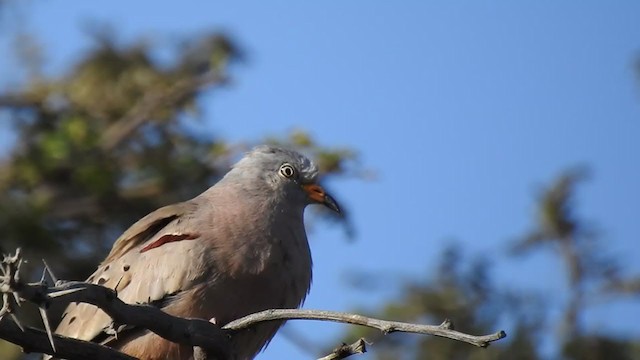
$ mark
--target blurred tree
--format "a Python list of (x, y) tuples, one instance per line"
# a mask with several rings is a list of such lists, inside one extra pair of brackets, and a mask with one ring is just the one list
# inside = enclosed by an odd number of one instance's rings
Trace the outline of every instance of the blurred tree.
[[(565, 264), (568, 299), (562, 318), (557, 323), (546, 324), (546, 308), (561, 297), (540, 293), (505, 290), (495, 286), (489, 274), (489, 262), (485, 259), (467, 260), (458, 248), (450, 247), (444, 251), (433, 278), (419, 279), (404, 286), (399, 298), (388, 303), (370, 316), (420, 323), (438, 323), (449, 317), (463, 332), (477, 334), (489, 333), (500, 328), (506, 328), (508, 338), (485, 349), (479, 349), (443, 339), (397, 333), (382, 335), (377, 330), (354, 328), (345, 336), (347, 342), (364, 337), (375, 344), (373, 352), (378, 359), (543, 359), (540, 343), (551, 344), (556, 347), (551, 352), (564, 359), (618, 359), (623, 360), (640, 359), (640, 339), (620, 338), (617, 334), (597, 333), (585, 333), (580, 320), (588, 305), (596, 301), (613, 300), (621, 294), (638, 294), (637, 278), (623, 276), (619, 264), (603, 250), (596, 233), (587, 222), (577, 216), (573, 201), (576, 185), (587, 177), (584, 168), (563, 172), (548, 188), (542, 191), (538, 200), (538, 215), (533, 229), (512, 243), (512, 254), (523, 256), (537, 249), (548, 248)], [(554, 332), (545, 330), (558, 325), (561, 329), (559, 338)]]
[[(203, 191), (225, 172), (238, 153), (249, 148), (249, 143), (231, 144), (206, 132), (197, 121), (203, 118), (198, 105), (203, 94), (226, 84), (229, 79), (229, 65), (243, 58), (235, 42), (222, 33), (202, 34), (171, 49), (172, 58), (161, 61), (153, 55), (162, 50), (143, 42), (121, 45), (109, 31), (100, 29), (94, 33), (95, 46), (83, 55), (64, 76), (46, 76), (38, 69), (41, 50), (30, 41), (31, 51), (24, 51), (26, 37), (22, 34), (16, 50), (29, 75), (20, 87), (0, 93), (0, 114), (11, 122), (16, 140), (0, 162), (0, 226), (3, 230), (0, 251), (7, 252), (19, 246), (31, 257), (33, 269), (42, 267), (38, 259), (46, 258), (58, 277), (66, 279), (85, 279), (105, 255), (115, 238), (134, 221), (160, 206), (187, 199)], [(304, 131), (298, 130), (285, 137), (267, 140), (299, 148), (317, 159), (323, 177), (353, 174), (356, 155), (351, 149), (321, 147)], [(8, 354), (0, 340), (0, 353)]]
[(538, 201), (538, 215), (536, 227), (514, 244), (513, 250), (514, 254), (525, 254), (538, 249), (549, 248), (565, 265), (566, 284), (569, 296), (560, 325), (560, 352), (566, 359), (640, 359), (640, 339), (618, 339), (608, 334), (585, 334), (581, 325), (581, 319), (587, 307), (607, 294), (610, 301), (612, 296), (621, 295), (616, 286), (620, 284), (627, 284), (632, 280), (624, 276), (616, 259), (608, 254), (599, 237), (588, 222), (575, 215), (576, 211), (573, 201), (576, 185), (586, 179), (588, 174), (585, 169), (573, 169), (563, 173), (546, 189), (542, 193)]
[(566, 337), (575, 336), (579, 334), (580, 329), (578, 316), (582, 311), (584, 304), (584, 293), (587, 282), (615, 272), (617, 266), (613, 260), (599, 258), (600, 254), (594, 251), (596, 237), (591, 234), (586, 225), (575, 217), (571, 201), (576, 184), (586, 177), (586, 172), (582, 170), (574, 170), (563, 174), (555, 181), (553, 185), (542, 193), (539, 200), (537, 226), (514, 245), (513, 250), (514, 254), (522, 254), (544, 246), (548, 244), (555, 245), (554, 249), (561, 256), (566, 268), (570, 293), (570, 299), (567, 305), (562, 325), (562, 334)]
[(359, 327), (354, 327), (343, 341), (348, 342), (363, 337), (374, 344), (372, 352), (379, 359), (536, 359), (540, 359), (533, 335), (541, 325), (542, 299), (531, 294), (515, 294), (503, 292), (494, 285), (489, 273), (489, 263), (485, 258), (467, 259), (458, 246), (450, 246), (443, 251), (433, 278), (408, 283), (402, 287), (402, 295), (396, 300), (390, 302), (371, 316), (408, 322), (436, 324), (448, 318), (452, 321), (456, 329), (466, 333), (477, 334), (487, 334), (497, 331), (499, 321), (510, 319), (513, 325), (507, 328), (508, 338), (485, 349), (481, 349), (441, 338), (401, 333), (382, 334), (377, 330)]
[[(71, 273), (86, 273), (102, 255), (96, 248), (110, 246), (110, 240), (134, 220), (159, 206), (191, 197), (209, 186), (226, 169), (237, 152), (248, 148), (247, 144), (228, 144), (223, 140), (194, 130), (194, 119), (198, 114), (197, 99), (206, 91), (225, 84), (227, 64), (239, 59), (239, 52), (230, 39), (220, 34), (204, 35), (184, 45), (172, 61), (163, 63), (154, 60), (153, 49), (143, 43), (127, 46), (116, 45), (109, 34), (101, 33), (97, 39), (97, 46), (85, 55), (65, 77), (53, 79), (42, 78), (27, 83), (22, 91), (0, 94), (0, 104), (15, 127), (17, 141), (11, 152), (1, 163), (0, 223), (5, 230), (3, 245), (8, 249), (19, 244), (34, 253), (46, 254), (55, 263), (58, 254), (74, 254), (72, 264), (61, 258)], [(293, 131), (288, 138), (267, 140), (301, 149), (316, 158), (324, 176), (350, 173), (356, 154), (349, 149), (331, 149), (320, 146), (304, 131)]]

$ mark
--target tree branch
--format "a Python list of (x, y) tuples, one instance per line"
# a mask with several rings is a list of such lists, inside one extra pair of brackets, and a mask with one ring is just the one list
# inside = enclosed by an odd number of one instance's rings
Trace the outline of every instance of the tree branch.
[[(135, 360), (137, 359), (109, 347), (99, 344), (57, 335), (53, 335), (56, 348), (55, 355), (70, 360), (83, 360), (87, 359), (104, 360)], [(44, 331), (30, 327), (25, 327), (23, 331), (16, 323), (5, 317), (6, 318), (0, 319), (0, 338), (21, 346), (24, 352), (53, 353), (49, 341), (48, 336)]]
[(337, 360), (346, 358), (352, 355), (366, 353), (366, 342), (364, 338), (359, 338), (355, 343), (349, 344), (344, 343), (340, 346), (335, 349), (328, 355), (316, 360)]
[[(5, 257), (3, 271), (4, 275), (0, 284), (0, 291), (6, 295), (10, 293), (16, 295), (18, 299), (29, 301), (41, 308), (47, 308), (54, 303), (67, 304), (73, 302), (80, 302), (87, 303), (97, 306), (110, 316), (115, 324), (125, 324), (149, 330), (170, 341), (190, 346), (203, 348), (207, 354), (212, 354), (220, 358), (227, 358), (229, 353), (229, 337), (216, 325), (203, 319), (184, 319), (170, 315), (155, 307), (148, 305), (127, 304), (118, 298), (114, 290), (98, 285), (74, 281), (66, 282), (58, 281), (54, 287), (48, 287), (44, 281), (27, 284), (17, 281), (21, 262), (19, 252), (13, 257)], [(28, 349), (36, 340), (27, 338), (27, 334), (21, 334), (15, 343)], [(56, 348), (54, 355), (69, 359), (68, 354), (62, 353)], [(45, 353), (52, 353), (52, 349), (48, 345)], [(12, 312), (9, 304), (5, 298), (5, 306)], [(114, 331), (119, 326), (113, 325)]]
[(203, 86), (224, 83), (227, 79), (214, 70), (201, 75), (185, 79), (179, 80), (168, 89), (163, 91), (150, 92), (146, 95), (137, 103), (121, 118), (108, 128), (103, 135), (100, 144), (103, 151), (108, 152), (115, 148), (131, 135), (135, 130), (149, 120), (153, 112), (160, 108), (175, 104)]
[[(73, 302), (89, 303), (102, 309), (113, 319), (112, 330), (118, 329), (120, 323), (149, 330), (170, 341), (193, 347), (197, 359), (228, 359), (231, 352), (229, 339), (236, 331), (249, 328), (259, 323), (269, 321), (299, 319), (329, 321), (359, 325), (378, 329), (385, 334), (393, 332), (405, 332), (432, 335), (465, 342), (482, 348), (506, 336), (504, 331), (482, 336), (469, 335), (452, 329), (451, 322), (447, 320), (440, 325), (423, 325), (375, 319), (355, 314), (318, 310), (280, 309), (268, 310), (246, 316), (226, 324), (221, 328), (212, 322), (201, 319), (184, 319), (170, 315), (155, 307), (148, 305), (127, 304), (118, 298), (114, 290), (99, 285), (73, 281), (66, 282), (57, 281), (55, 286), (49, 287), (44, 280), (33, 283), (25, 283), (20, 280), (19, 271), (22, 260), (18, 249), (15, 256), (5, 256), (0, 267), (0, 292), (3, 296), (4, 303), (0, 313), (0, 337), (21, 346), (27, 351), (35, 351), (47, 353), (70, 360), (89, 358), (106, 359), (110, 358), (123, 359), (132, 359), (128, 356), (112, 357), (114, 350), (100, 345), (50, 334), (31, 328), (23, 328), (13, 316), (13, 323), (5, 315), (12, 314), (13, 308), (25, 300), (33, 303), (42, 309), (46, 309), (53, 303), (67, 304)], [(363, 339), (351, 345), (343, 345), (322, 359), (342, 359), (352, 355), (366, 351)], [(51, 344), (46, 340), (48, 335)]]
[(258, 323), (266, 321), (299, 319), (310, 320), (330, 321), (364, 326), (377, 329), (386, 334), (393, 332), (400, 332), (424, 334), (442, 337), (464, 342), (480, 347), (487, 347), (490, 343), (506, 337), (506, 333), (502, 331), (487, 335), (480, 336), (476, 336), (456, 331), (451, 329), (452, 324), (449, 320), (445, 320), (441, 325), (424, 325), (384, 320), (367, 317), (361, 315), (331, 311), (317, 310), (293, 309), (272, 309), (249, 315), (229, 323), (222, 328), (236, 330), (246, 328)]

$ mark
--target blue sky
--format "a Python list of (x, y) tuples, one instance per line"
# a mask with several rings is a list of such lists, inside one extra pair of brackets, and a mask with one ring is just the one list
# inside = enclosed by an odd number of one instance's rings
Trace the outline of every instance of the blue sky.
[[(353, 180), (332, 183), (332, 189), (352, 211), (358, 238), (349, 243), (338, 228), (316, 228), (310, 235), (315, 265), (314, 285), (305, 307), (341, 310), (374, 306), (394, 295), (393, 289), (372, 295), (348, 287), (345, 275), (351, 270), (373, 271), (404, 278), (426, 274), (449, 239), (455, 239), (470, 252), (491, 255), (496, 281), (504, 287), (532, 287), (546, 291), (556, 304), (550, 311), (556, 316), (564, 294), (563, 266), (546, 253), (515, 260), (505, 255), (505, 244), (533, 226), (535, 192), (565, 168), (584, 164), (592, 169), (592, 179), (579, 187), (577, 202), (580, 215), (597, 223), (608, 251), (635, 274), (640, 273), (638, 238), (640, 231), (640, 145), (640, 84), (632, 66), (640, 52), (640, 3), (631, 1), (602, 2), (588, 1), (544, 2), (409, 2), (361, 1), (302, 2), (284, 1), (189, 2), (113, 1), (102, 3), (52, 0), (28, 2), (19, 21), (39, 35), (46, 47), (50, 72), (58, 73), (90, 44), (81, 27), (93, 22), (111, 22), (123, 41), (143, 36), (168, 40), (207, 30), (222, 30), (233, 36), (247, 52), (248, 61), (234, 68), (234, 84), (203, 99), (212, 133), (233, 140), (257, 140), (266, 135), (282, 135), (295, 128), (307, 129), (323, 144), (352, 146), (360, 152), (364, 164), (378, 173), (377, 180), (369, 182)], [(586, 330), (604, 329), (640, 337), (640, 326), (630, 314), (640, 314), (638, 299), (597, 306), (587, 313)], [(341, 332), (337, 325), (296, 322), (288, 328), (324, 345)], [(313, 354), (301, 351), (280, 336), (260, 358), (313, 358)], [(14, 82), (15, 62), (6, 56), (0, 62), (1, 86)], [(6, 36), (0, 42), (6, 49)]]

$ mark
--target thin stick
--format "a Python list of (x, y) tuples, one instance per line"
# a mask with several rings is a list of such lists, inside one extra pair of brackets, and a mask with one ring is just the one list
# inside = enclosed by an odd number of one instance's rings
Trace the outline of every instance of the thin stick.
[(289, 319), (296, 319), (330, 321), (359, 325), (377, 329), (386, 334), (393, 332), (400, 332), (425, 334), (447, 338), (471, 344), (480, 347), (487, 347), (490, 343), (506, 337), (506, 333), (502, 331), (487, 335), (477, 336), (468, 334), (453, 330), (451, 328), (450, 322), (446, 321), (440, 325), (424, 325), (402, 322), (390, 321), (372, 318), (356, 314), (331, 311), (317, 310), (291, 309), (275, 309), (273, 310), (268, 310), (253, 314), (231, 322), (224, 326), (223, 329), (237, 330), (249, 327), (257, 323), (267, 321)]

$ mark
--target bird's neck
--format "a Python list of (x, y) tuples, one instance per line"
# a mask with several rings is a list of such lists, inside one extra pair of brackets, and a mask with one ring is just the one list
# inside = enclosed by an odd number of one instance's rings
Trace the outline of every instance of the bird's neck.
[[(199, 197), (204, 206), (213, 206), (216, 217), (223, 218), (227, 221), (240, 223), (250, 221), (255, 227), (257, 232), (274, 228), (287, 228), (294, 227), (304, 229), (304, 206), (295, 206), (296, 202), (286, 198), (287, 194), (275, 192), (270, 189), (250, 187), (235, 183), (224, 186), (215, 186), (202, 193)], [(215, 198), (215, 203), (209, 200)]]
[(241, 182), (225, 177), (218, 183), (225, 186), (214, 186), (201, 195), (207, 196), (207, 193), (216, 193), (215, 198), (225, 198), (231, 203), (236, 204), (238, 208), (253, 212), (258, 212), (266, 216), (282, 214), (281, 218), (286, 218), (287, 221), (297, 220), (302, 222), (304, 211), (304, 205), (296, 199), (290, 199), (286, 197), (293, 195), (284, 192), (280, 192), (262, 183), (255, 181)]

